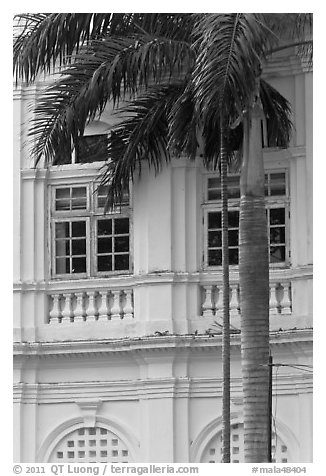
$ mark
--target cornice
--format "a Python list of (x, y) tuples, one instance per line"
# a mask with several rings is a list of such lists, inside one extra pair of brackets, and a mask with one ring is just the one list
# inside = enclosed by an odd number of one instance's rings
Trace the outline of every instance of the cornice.
[[(131, 287), (167, 284), (185, 284), (189, 283), (202, 285), (222, 282), (222, 271), (181, 272), (161, 271), (159, 272), (135, 275), (123, 275), (99, 278), (95, 278), (72, 280), (30, 281), (16, 281), (13, 286), (14, 292), (28, 292), (32, 291), (53, 293), (70, 291), (72, 292), (86, 289), (90, 291), (105, 288), (113, 289), (117, 287)], [(270, 280), (273, 281), (288, 279), (303, 279), (312, 278), (313, 272), (313, 265), (310, 264), (296, 267), (284, 268), (270, 268)], [(239, 279), (239, 273), (238, 268), (230, 268), (230, 283), (236, 283)]]
[[(109, 401), (136, 401), (144, 399), (185, 398), (222, 397), (222, 378), (202, 378), (186, 377), (182, 378), (170, 377), (172, 378), (139, 379), (124, 381), (100, 381), (44, 383), (21, 383), (14, 385), (14, 401), (18, 403), (53, 403), (76, 402), (76, 398), (82, 394), (84, 407), (88, 405), (90, 401), (96, 399), (100, 402)], [(273, 380), (273, 397), (284, 395), (312, 392), (312, 380), (311, 375), (295, 373), (280, 375)], [(241, 377), (231, 378), (231, 388), (232, 400), (241, 404), (242, 392), (242, 382)]]
[(268, 61), (264, 64), (262, 77), (267, 80), (273, 77), (283, 77), (295, 75), (312, 72), (312, 69), (307, 61), (303, 61), (296, 52), (292, 50), (290, 54), (285, 52), (277, 54), (269, 57)]
[(284, 162), (288, 161), (292, 159), (296, 159), (301, 158), (306, 156), (306, 146), (292, 146), (294, 147), (282, 148), (264, 148), (263, 151), (264, 161), (268, 164), (269, 162), (280, 161)]
[[(202, 335), (167, 335), (163, 336), (147, 336), (135, 338), (109, 339), (86, 341), (39, 342), (23, 342), (14, 344), (14, 355), (17, 360), (29, 358), (35, 359), (52, 358), (72, 358), (73, 356), (84, 355), (100, 356), (118, 354), (136, 354), (140, 352), (165, 353), (188, 350), (206, 352), (212, 352), (221, 351), (222, 345), (222, 335), (216, 335), (212, 336)], [(270, 337), (271, 346), (288, 345), (292, 346), (294, 351), (302, 352), (302, 346), (308, 345), (310, 347), (312, 340), (312, 329), (302, 329), (298, 330), (278, 331), (271, 332)], [(240, 348), (240, 342), (241, 338), (239, 334), (231, 334), (231, 346), (234, 348)]]
[(27, 168), (21, 170), (21, 176), (23, 180), (32, 180), (36, 181), (38, 180), (43, 181), (47, 179), (48, 175), (48, 171), (47, 169), (35, 168)]

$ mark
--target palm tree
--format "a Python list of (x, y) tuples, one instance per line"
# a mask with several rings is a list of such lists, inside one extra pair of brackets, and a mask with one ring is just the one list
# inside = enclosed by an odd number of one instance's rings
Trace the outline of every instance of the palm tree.
[[(123, 190), (145, 160), (158, 172), (171, 155), (185, 154), (194, 159), (198, 150), (197, 138), (201, 135), (204, 141), (204, 164), (220, 168), (222, 187), (222, 233), (224, 292), (223, 366), (224, 374), (223, 411), (224, 420), (223, 435), (223, 462), (230, 462), (230, 355), (227, 198), (226, 178), (228, 163), (242, 152), (240, 226), (240, 258), (239, 263), (241, 311), (245, 441), (246, 462), (267, 461), (267, 418), (269, 327), (268, 245), (264, 206), (264, 179), (260, 132), (260, 120), (263, 113), (268, 117), (270, 141), (285, 147), (288, 143), (291, 126), (289, 105), (286, 100), (261, 78), (262, 65), (268, 54), (277, 48), (289, 47), (289, 39), (305, 33), (304, 27), (311, 19), (305, 15), (215, 14), (28, 14), (18, 16), (20, 29), (14, 44), (14, 69), (16, 77), (28, 82), (34, 81), (40, 72), (51, 72), (54, 64), (64, 67), (58, 80), (43, 93), (36, 106), (34, 122), (30, 130), (36, 141), (34, 152), (37, 163), (43, 156), (46, 163), (58, 162), (71, 143), (75, 146), (88, 121), (102, 113), (109, 100), (117, 107), (126, 94), (137, 95), (122, 110), (125, 118), (114, 128), (114, 139), (109, 143), (108, 152), (112, 158), (107, 164), (101, 182), (110, 184), (107, 208), (119, 199)], [(309, 48), (311, 42), (304, 40), (299, 43)]]

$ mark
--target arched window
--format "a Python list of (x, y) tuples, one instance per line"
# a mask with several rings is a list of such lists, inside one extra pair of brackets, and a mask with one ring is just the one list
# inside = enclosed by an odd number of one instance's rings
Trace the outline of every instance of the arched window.
[[(231, 425), (231, 463), (243, 463), (244, 461), (243, 429), (243, 423), (236, 423)], [(204, 450), (201, 459), (201, 463), (222, 463), (222, 431), (220, 431), (209, 441)], [(274, 431), (272, 434), (272, 462), (285, 463), (290, 462), (287, 445), (283, 441)]]
[(106, 428), (99, 426), (93, 427), (84, 427), (76, 429), (64, 436), (57, 444), (51, 453), (49, 462), (73, 463), (101, 463), (105, 462), (120, 463), (128, 463), (133, 462), (129, 450), (123, 441), (114, 433)]

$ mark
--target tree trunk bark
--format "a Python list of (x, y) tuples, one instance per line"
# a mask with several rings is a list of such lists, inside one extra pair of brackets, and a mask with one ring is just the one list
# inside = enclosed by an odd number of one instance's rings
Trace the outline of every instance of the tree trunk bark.
[(230, 333), (229, 310), (229, 262), (228, 239), (228, 204), (227, 181), (227, 153), (224, 138), (223, 116), (221, 114), (220, 125), (221, 123), (220, 135), (220, 151), (221, 173), (222, 212), (222, 258), (223, 280), (223, 322), (222, 345), (223, 384), (222, 417), (223, 459), (223, 463), (230, 463)]
[(244, 119), (244, 147), (240, 183), (241, 198), (240, 203), (239, 242), (239, 269), (240, 291), (241, 325), (241, 343), (242, 365), (244, 428), (244, 451), (246, 463), (268, 462), (268, 422), (269, 342), (269, 262), (268, 237), (264, 193), (264, 169), (261, 139), (261, 128), (262, 110), (260, 105), (256, 102)]

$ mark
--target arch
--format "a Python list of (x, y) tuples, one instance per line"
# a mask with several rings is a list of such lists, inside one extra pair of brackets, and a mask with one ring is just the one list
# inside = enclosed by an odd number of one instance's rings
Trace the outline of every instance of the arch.
[[(196, 463), (200, 463), (205, 450), (211, 441), (222, 429), (222, 416), (218, 417), (210, 422), (202, 429), (197, 437), (193, 442), (190, 449), (190, 462)], [(275, 424), (276, 432), (278, 436), (286, 445), (288, 449), (288, 456), (292, 462), (299, 461), (299, 442), (298, 440), (290, 428), (283, 422), (278, 419)], [(230, 416), (231, 420), (231, 425), (238, 424), (243, 424), (243, 420), (242, 413), (238, 412), (232, 412)]]
[(84, 136), (107, 134), (109, 134), (108, 133), (112, 126), (112, 124), (99, 120), (94, 120), (87, 124), (84, 131)]
[[(199, 463), (202, 455), (205, 449), (209, 443), (212, 438), (221, 430), (222, 426), (222, 416), (219, 416), (207, 424), (201, 431), (197, 437), (193, 442), (190, 448), (190, 462)], [(230, 417), (232, 424), (241, 423), (240, 412), (231, 412)]]
[[(59, 442), (72, 432), (85, 427), (85, 421), (83, 417), (79, 416), (65, 421), (52, 430), (45, 438), (41, 445), (37, 455), (37, 462), (41, 462), (45, 463), (49, 461), (52, 453)], [(130, 452), (132, 459), (136, 462), (138, 452), (139, 444), (138, 440), (130, 429), (116, 420), (111, 418), (107, 418), (102, 416), (97, 416), (95, 426), (102, 427), (116, 434), (126, 446)]]

